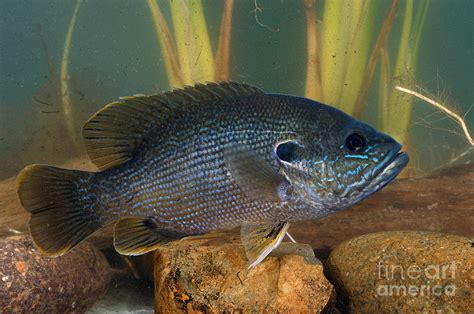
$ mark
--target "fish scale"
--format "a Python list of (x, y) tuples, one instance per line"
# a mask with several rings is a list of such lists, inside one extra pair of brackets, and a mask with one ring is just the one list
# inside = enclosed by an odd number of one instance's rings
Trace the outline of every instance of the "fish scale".
[(158, 95), (125, 97), (97, 112), (84, 126), (83, 133), (88, 155), (101, 171), (94, 173), (63, 169), (41, 165), (31, 165), (19, 174), (18, 192), (23, 205), (31, 214), (30, 229), (36, 244), (46, 254), (56, 256), (65, 253), (95, 231), (110, 222), (115, 221), (114, 244), (119, 253), (131, 255), (142, 254), (163, 243), (182, 237), (242, 226), (242, 241), (253, 267), (279, 245), (291, 222), (320, 218), (346, 208), (372, 194), (390, 182), (408, 162), (407, 154), (397, 154), (401, 146), (391, 138), (331, 107), (308, 99), (292, 96), (266, 93), (253, 86), (232, 82), (194, 86)]
[[(188, 112), (179, 119), (174, 119), (173, 124), (181, 126), (181, 131), (175, 136), (181, 138), (181, 147), (170, 154), (165, 149), (177, 147), (166, 142), (166, 135), (162, 143), (158, 140), (155, 144), (157, 148), (136, 158), (128, 163), (113, 170), (119, 176), (123, 176), (124, 187), (117, 189), (116, 184), (109, 184), (118, 194), (117, 199), (129, 193), (130, 182), (148, 182), (137, 185), (132, 202), (128, 208), (117, 208), (114, 213), (125, 211), (136, 216), (152, 216), (157, 215), (158, 221), (167, 227), (193, 233), (238, 226), (243, 221), (255, 221), (271, 218), (272, 203), (252, 200), (245, 196), (240, 189), (227, 174), (224, 163), (223, 148), (230, 143), (241, 143), (265, 155), (271, 156), (273, 144), (285, 138), (278, 135), (288, 131), (284, 123), (280, 123), (277, 129), (264, 119), (260, 119), (256, 111), (251, 111), (248, 116), (234, 116), (216, 127), (208, 126), (208, 134), (204, 137), (198, 137), (200, 126), (195, 123), (203, 109), (196, 112)], [(123, 171), (123, 168), (133, 167), (131, 163), (139, 165), (143, 163), (156, 166), (155, 170), (143, 177), (141, 170)], [(241, 108), (262, 101), (259, 99), (242, 98), (231, 105)], [(275, 115), (274, 110), (275, 106), (272, 101), (268, 101), (262, 105), (261, 115)], [(154, 196), (165, 191), (171, 199), (158, 202)], [(226, 108), (229, 104), (215, 104), (216, 108)], [(195, 146), (196, 142), (210, 143), (203, 146)], [(194, 116), (190, 124), (187, 120), (187, 116)], [(104, 174), (104, 181), (108, 180), (109, 174)], [(171, 200), (182, 200), (174, 205)], [(238, 209), (232, 203), (242, 204)], [(204, 119), (209, 119), (208, 114), (204, 114)], [(183, 230), (184, 225), (192, 230)], [(107, 204), (108, 209), (115, 206)], [(163, 130), (156, 131), (166, 134)]]

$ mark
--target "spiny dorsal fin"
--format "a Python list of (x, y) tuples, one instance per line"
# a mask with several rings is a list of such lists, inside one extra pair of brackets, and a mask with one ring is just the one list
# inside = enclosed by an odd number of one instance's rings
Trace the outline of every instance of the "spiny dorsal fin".
[(83, 134), (86, 148), (90, 158), (101, 171), (121, 164), (131, 159), (144, 141), (149, 130), (162, 125), (175, 113), (180, 110), (185, 110), (191, 105), (198, 105), (202, 103), (242, 96), (247, 96), (264, 93), (258, 88), (244, 83), (228, 82), (197, 84), (161, 94), (148, 96), (139, 95), (128, 97), (122, 97), (120, 102), (113, 102), (99, 111), (86, 122), (83, 129)]

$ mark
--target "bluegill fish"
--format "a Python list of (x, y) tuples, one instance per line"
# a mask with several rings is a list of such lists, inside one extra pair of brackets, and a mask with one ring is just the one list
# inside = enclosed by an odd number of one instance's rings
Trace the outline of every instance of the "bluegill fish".
[(388, 136), (334, 108), (305, 98), (267, 93), (253, 86), (232, 82), (223, 82), (184, 88), (158, 95), (125, 97), (97, 112), (84, 126), (83, 135), (88, 154), (100, 172), (90, 172), (62, 169), (45, 165), (28, 165), (18, 176), (18, 194), (24, 208), (31, 213), (30, 230), (34, 242), (45, 255), (56, 256), (64, 254), (104, 225), (115, 221), (114, 244), (117, 251), (127, 255), (138, 255), (152, 250), (161, 244), (188, 236), (241, 227), (241, 238), (251, 265), (257, 265), (281, 242), (291, 222), (317, 219), (349, 207), (376, 192), (393, 180), (408, 162), (408, 155), (400, 151), (401, 145)]

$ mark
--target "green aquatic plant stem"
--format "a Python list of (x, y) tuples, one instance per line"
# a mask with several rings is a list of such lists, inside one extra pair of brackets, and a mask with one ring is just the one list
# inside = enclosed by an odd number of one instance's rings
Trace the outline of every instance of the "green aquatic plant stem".
[(388, 51), (385, 47), (382, 47), (380, 51), (381, 56), (379, 66), (380, 70), (380, 74), (378, 96), (378, 116), (380, 117), (379, 124), (379, 128), (386, 124), (387, 112), (388, 101), (388, 97), (390, 93), (391, 73), (390, 63), (390, 59)]
[(347, 112), (352, 112), (364, 78), (370, 50), (371, 42), (373, 39), (375, 18), (380, 6), (380, 1), (372, 0), (355, 1), (357, 10), (351, 18), (351, 39), (348, 45), (346, 59), (347, 57), (347, 64), (344, 69), (344, 79), (340, 86), (343, 86), (342, 93), (339, 103), (342, 109)]
[[(400, 42), (397, 58), (394, 70), (393, 86), (410, 81), (410, 76), (414, 76), (416, 72), (416, 64), (419, 44), (421, 40), (421, 35), (428, 5), (426, 0), (418, 1), (418, 12), (415, 21), (413, 21), (414, 5), (414, 0), (407, 0), (405, 3), (404, 17)], [(409, 143), (409, 135), (408, 131), (411, 118), (413, 99), (407, 94), (397, 93), (392, 89), (389, 97), (387, 115), (383, 121), (385, 122), (384, 129), (403, 144)]]
[(191, 45), (193, 44), (192, 35), (193, 37), (190, 20), (190, 11), (186, 0), (170, 0), (170, 6), (174, 30), (175, 40), (179, 63), (180, 65), (183, 83), (186, 85), (190, 85), (193, 83), (192, 70), (190, 66), (192, 53)]
[(423, 32), (423, 28), (425, 23), (428, 10), (431, 1), (429, 0), (419, 0), (419, 3), (418, 1), (419, 6), (415, 20), (415, 24), (414, 22), (416, 32), (415, 33), (414, 46), (412, 54), (416, 59), (414, 62), (416, 63), (418, 59), (418, 54), (421, 40)]
[(182, 87), (184, 85), (181, 75), (181, 71), (177, 57), (177, 51), (167, 22), (156, 0), (147, 0), (147, 2), (153, 21), (159, 44), (160, 44), (161, 52), (165, 66), (169, 85), (172, 88)]
[(193, 82), (199, 82), (214, 81), (215, 67), (214, 59), (212, 50), (202, 3), (202, 0), (189, 0), (189, 2), (191, 13), (191, 20), (193, 28), (192, 30), (193, 34), (194, 44), (193, 55), (191, 60), (192, 64), (190, 65), (193, 70)]
[[(396, 139), (403, 144), (407, 151), (411, 151), (411, 140), (409, 130), (411, 120), (413, 101), (409, 94), (403, 94), (397, 93), (393, 87), (401, 83), (407, 83), (412, 80), (416, 75), (416, 67), (424, 22), (426, 17), (429, 1), (425, 0), (414, 1), (412, 0), (406, 0), (402, 32), (399, 49), (395, 66), (387, 109), (387, 113), (384, 119), (384, 129)], [(409, 167), (401, 176), (409, 176), (412, 174)], [(417, 13), (413, 21), (414, 7), (415, 2), (417, 5)]]
[(79, 10), (81, 4), (81, 0), (77, 0), (68, 28), (64, 45), (62, 58), (61, 62), (60, 73), (60, 92), (62, 104), (62, 108), (67, 130), (69, 134), (70, 139), (75, 143), (77, 143), (77, 135), (76, 137), (74, 118), (72, 114), (72, 102), (71, 102), (69, 85), (70, 77), (69, 73), (70, 55), (70, 50), (72, 41), (72, 37), (74, 30)]
[(338, 70), (342, 63), (342, 56), (338, 54), (343, 41), (340, 37), (342, 28), (344, 30), (343, 14), (346, 0), (342, 0), (338, 1), (324, 1), (323, 18), (323, 25), (321, 35), (321, 52), (320, 56), (321, 70), (322, 94), (325, 102), (333, 105), (337, 105), (336, 102), (339, 97), (335, 94), (339, 87), (340, 81), (338, 81), (339, 71)]
[(215, 80), (220, 81), (229, 80), (230, 74), (230, 53), (231, 31), (234, 0), (225, 0), (224, 6), (224, 10), (223, 14), (220, 28), (219, 41), (217, 50), (216, 54), (215, 75)]
[(304, 0), (307, 30), (307, 66), (305, 90), (305, 97), (316, 100), (323, 101), (320, 67), (318, 43), (319, 38), (317, 30), (317, 21), (315, 8), (316, 4), (316, 0)]
[(372, 49), (362, 81), (362, 85), (357, 96), (357, 98), (352, 110), (351, 114), (356, 117), (361, 117), (364, 107), (364, 102), (366, 98), (372, 81), (376, 66), (378, 58), (379, 58), (381, 49), (385, 46), (392, 28), (395, 15), (397, 11), (398, 5), (398, 0), (392, 0), (391, 5), (387, 14), (381, 27), (375, 43)]
[[(404, 145), (408, 144), (408, 130), (412, 107), (412, 99), (409, 94), (399, 93), (394, 93), (392, 90), (389, 97), (387, 115), (381, 120), (384, 121), (383, 129)], [(406, 0), (404, 11), (402, 28), (398, 51), (394, 69), (392, 84), (397, 85), (408, 80), (410, 74), (414, 69), (413, 57), (410, 50), (411, 48), (410, 43), (413, 19), (413, 0)]]
[(214, 81), (214, 61), (202, 5), (202, 1), (198, 0), (171, 0), (170, 4), (179, 61), (184, 84), (189, 85), (199, 82)]

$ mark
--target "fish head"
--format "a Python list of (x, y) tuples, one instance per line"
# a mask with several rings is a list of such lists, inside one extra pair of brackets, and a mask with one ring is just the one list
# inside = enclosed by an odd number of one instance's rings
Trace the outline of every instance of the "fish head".
[(291, 187), (291, 194), (294, 199), (317, 211), (336, 211), (350, 206), (364, 199), (381, 189), (393, 180), (403, 169), (407, 165), (409, 158), (407, 152), (401, 152), (402, 145), (388, 135), (378, 131), (366, 124), (338, 111), (333, 113), (337, 118), (331, 117), (332, 124), (325, 128), (316, 130), (308, 129), (300, 138), (287, 140), (276, 144), (274, 150), (274, 155), (280, 166), (280, 172), (285, 176)]

